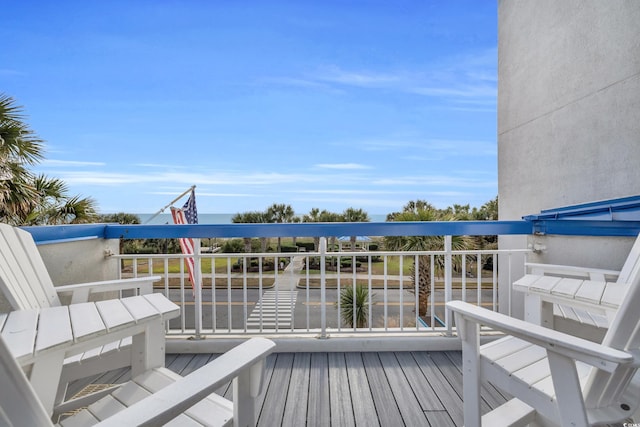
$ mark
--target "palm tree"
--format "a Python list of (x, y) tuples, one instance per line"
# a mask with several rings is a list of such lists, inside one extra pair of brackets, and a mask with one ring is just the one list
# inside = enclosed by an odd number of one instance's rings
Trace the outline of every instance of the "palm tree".
[[(444, 260), (441, 256), (434, 259), (434, 272), (431, 271), (431, 257), (427, 255), (418, 256), (417, 265), (414, 263), (411, 268), (411, 276), (414, 280), (418, 276), (419, 316), (425, 316), (428, 309), (428, 302), (431, 289), (431, 280), (432, 274), (441, 275), (444, 268)], [(444, 246), (444, 236), (388, 236), (384, 238), (386, 249), (402, 251), (429, 251), (442, 250)], [(447, 210), (439, 210), (428, 204), (421, 204), (418, 208), (414, 201), (405, 206), (405, 210), (395, 214), (387, 221), (456, 221), (457, 217)], [(464, 250), (470, 248), (471, 239), (467, 236), (452, 236), (452, 250)], [(461, 259), (456, 257), (451, 261), (455, 263), (461, 263)]]
[[(294, 221), (295, 215), (293, 208), (289, 205), (281, 204), (274, 204), (268, 208), (266, 212), (266, 216), (271, 220), (267, 222), (282, 223), (289, 223)], [(281, 251), (281, 237), (278, 237), (277, 252), (280, 253)]]
[[(326, 210), (322, 210), (321, 212), (319, 208), (312, 208), (308, 214), (303, 215), (302, 222), (340, 222), (343, 220), (341, 214), (330, 212)], [(331, 244), (335, 246), (335, 236), (314, 236), (314, 248), (316, 252), (319, 247), (319, 241), (320, 237), (331, 237), (332, 241)]]
[(59, 179), (49, 178), (43, 175), (39, 175), (33, 179), (32, 183), (34, 184), (37, 196), (37, 203), (22, 221), (23, 225), (30, 225), (47, 224), (51, 225), (62, 224), (75, 224), (92, 222), (97, 219), (93, 200), (89, 198), (81, 198), (78, 196), (71, 197), (66, 195), (67, 191), (67, 187), (65, 183)]
[[(231, 219), (232, 223), (261, 223), (265, 222), (265, 217), (263, 212), (255, 211), (249, 211), (251, 212), (238, 213), (234, 215)], [(251, 253), (251, 237), (243, 237), (245, 248), (246, 253)], [(261, 242), (263, 246), (263, 253), (267, 249), (264, 247), (266, 242), (266, 238), (260, 238), (265, 240)]]
[[(361, 209), (349, 208), (344, 211), (342, 215), (345, 222), (369, 222), (370, 219), (367, 213)], [(355, 249), (356, 242), (358, 237), (354, 235), (350, 236), (351, 250)]]
[(0, 94), (0, 221), (15, 225), (31, 225), (91, 222), (96, 216), (95, 203), (93, 199), (67, 195), (67, 187), (61, 180), (48, 178), (43, 175), (35, 176), (28, 168), (42, 160), (43, 142), (26, 123), (22, 114), (22, 108), (16, 105), (14, 99), (6, 95)]

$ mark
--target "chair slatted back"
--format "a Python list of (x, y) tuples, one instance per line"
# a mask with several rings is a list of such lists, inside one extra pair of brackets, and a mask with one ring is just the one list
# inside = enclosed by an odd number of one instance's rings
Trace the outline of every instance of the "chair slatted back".
[(21, 368), (11, 354), (9, 348), (0, 335), (0, 385), (0, 425), (5, 426), (51, 426), (52, 424), (48, 414), (27, 379)]
[[(617, 349), (628, 351), (640, 351), (640, 262), (628, 272), (627, 278), (631, 280), (624, 299), (615, 316), (601, 344)], [(604, 407), (620, 403), (626, 403), (637, 407), (640, 402), (636, 396), (636, 402), (620, 402), (620, 398), (625, 391), (631, 380), (636, 373), (637, 369), (632, 367), (619, 367), (615, 372), (609, 373), (593, 368), (585, 387), (585, 402), (588, 408)]]
[(26, 231), (4, 224), (0, 224), (0, 289), (14, 310), (55, 306), (59, 306), (60, 302), (52, 281), (31, 234)]
[(631, 249), (627, 258), (620, 272), (617, 282), (620, 283), (631, 283), (633, 277), (637, 276), (640, 269), (640, 235), (639, 235)]

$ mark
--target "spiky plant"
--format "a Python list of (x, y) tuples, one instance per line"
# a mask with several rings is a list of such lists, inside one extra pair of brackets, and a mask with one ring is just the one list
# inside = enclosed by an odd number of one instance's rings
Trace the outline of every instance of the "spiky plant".
[[(353, 286), (348, 286), (341, 291), (340, 296), (340, 314), (343, 321), (348, 327), (354, 327), (354, 319), (357, 328), (363, 328), (367, 326), (369, 310), (369, 291), (367, 287), (361, 284), (357, 284), (355, 288), (355, 294)], [(371, 295), (372, 300), (375, 295)]]

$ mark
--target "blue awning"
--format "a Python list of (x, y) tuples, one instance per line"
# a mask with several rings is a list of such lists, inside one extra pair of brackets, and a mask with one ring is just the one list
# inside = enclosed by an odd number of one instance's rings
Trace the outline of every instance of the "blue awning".
[(623, 198), (600, 201), (558, 208), (543, 210), (538, 214), (529, 215), (522, 218), (528, 221), (547, 220), (580, 220), (603, 221), (640, 221), (640, 196), (632, 196)]
[(613, 199), (544, 210), (538, 214), (523, 216), (524, 220), (532, 223), (534, 234), (590, 235), (615, 236), (637, 236), (640, 232), (640, 196), (631, 196), (623, 198)]

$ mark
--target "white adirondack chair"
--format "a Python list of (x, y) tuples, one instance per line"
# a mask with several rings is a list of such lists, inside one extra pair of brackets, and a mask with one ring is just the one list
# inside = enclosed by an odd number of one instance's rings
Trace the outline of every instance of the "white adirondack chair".
[[(618, 304), (599, 304), (605, 296), (611, 301), (622, 301), (627, 288), (627, 284), (632, 283), (640, 273), (640, 234), (636, 239), (620, 271), (561, 265), (533, 263), (526, 263), (527, 274), (513, 283), (513, 289), (525, 293), (525, 319), (532, 322), (554, 328), (554, 319), (568, 319), (579, 323), (578, 329), (584, 325), (589, 325), (604, 330), (608, 328), (618, 308)], [(605, 287), (589, 289), (590, 283), (585, 282), (585, 288), (579, 289), (575, 286), (577, 282), (572, 282), (541, 278), (541, 276), (566, 277), (606, 283)], [(554, 302), (553, 311), (546, 314), (540, 312), (540, 293), (544, 293), (554, 297), (547, 299)], [(596, 335), (589, 334), (589, 330), (585, 328), (584, 336)]]
[[(601, 344), (571, 336), (548, 328), (510, 317), (459, 301), (448, 302), (446, 307), (454, 311), (458, 333), (462, 340), (463, 360), (463, 393), (465, 425), (469, 427), (481, 425), (480, 408), (480, 379), (486, 379), (515, 398), (482, 417), (482, 424), (492, 426), (550, 425), (585, 426), (620, 422), (633, 416), (640, 403), (640, 375), (636, 372), (640, 362), (640, 278), (636, 276), (629, 285), (626, 294)], [(504, 332), (508, 336), (482, 346), (479, 345), (479, 324)]]
[[(54, 285), (30, 233), (6, 224), (0, 224), (0, 289), (14, 310), (48, 307), (62, 305), (58, 294), (71, 293), (71, 303), (86, 302), (94, 292), (133, 290), (142, 294), (152, 293), (153, 282), (158, 281), (161, 277), (155, 276), (60, 286)], [(58, 402), (63, 400), (67, 382), (130, 365), (130, 350), (131, 338), (112, 343), (66, 360), (61, 379), (61, 388)]]
[[(255, 425), (255, 399), (260, 393), (265, 357), (273, 351), (275, 345), (272, 341), (262, 338), (254, 338), (229, 351), (186, 377), (182, 377), (165, 368), (155, 368), (138, 376), (79, 413), (60, 422), (62, 426), (78, 426), (93, 425), (121, 427), (139, 425), (163, 425), (173, 420), (178, 425), (223, 425), (246, 426)], [(5, 341), (0, 338), (0, 426), (53, 426), (51, 420), (16, 360), (12, 357)], [(219, 387), (233, 379), (233, 402), (211, 393)]]

